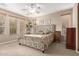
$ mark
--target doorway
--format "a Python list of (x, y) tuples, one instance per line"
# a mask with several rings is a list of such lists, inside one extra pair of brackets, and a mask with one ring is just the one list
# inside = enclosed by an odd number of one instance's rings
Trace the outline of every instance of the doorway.
[(61, 24), (62, 28), (61, 34), (62, 38), (62, 41), (60, 41), (64, 44), (65, 44), (66, 47), (66, 29), (71, 27), (72, 25), (72, 13), (66, 13), (61, 16), (62, 22), (62, 26)]

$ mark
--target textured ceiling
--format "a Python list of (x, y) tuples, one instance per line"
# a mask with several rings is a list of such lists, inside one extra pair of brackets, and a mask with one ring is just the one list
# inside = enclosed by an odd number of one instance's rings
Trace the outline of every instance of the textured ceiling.
[(23, 11), (24, 8), (25, 10), (25, 6), (29, 5), (31, 3), (0, 3), (0, 8), (1, 8), (12, 11), (13, 12), (26, 16), (31, 17), (39, 16), (51, 13), (62, 10), (72, 8), (74, 4), (72, 3), (38, 3), (40, 6), (41, 7), (40, 12), (39, 14), (28, 14), (28, 12), (27, 11)]

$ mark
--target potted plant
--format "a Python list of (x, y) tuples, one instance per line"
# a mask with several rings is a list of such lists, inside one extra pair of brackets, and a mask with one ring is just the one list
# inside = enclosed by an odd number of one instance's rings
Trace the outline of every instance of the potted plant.
[(29, 35), (32, 27), (32, 23), (30, 22), (27, 24), (26, 25), (28, 33)]

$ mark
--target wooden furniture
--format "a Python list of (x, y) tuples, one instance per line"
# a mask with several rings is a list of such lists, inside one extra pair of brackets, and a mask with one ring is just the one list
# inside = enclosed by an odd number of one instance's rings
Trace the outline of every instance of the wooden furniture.
[(61, 31), (55, 31), (54, 36), (54, 42), (60, 42), (61, 38)]
[(67, 30), (66, 34), (67, 32), (66, 37), (66, 48), (75, 50), (76, 48), (76, 28), (68, 28), (65, 30)]

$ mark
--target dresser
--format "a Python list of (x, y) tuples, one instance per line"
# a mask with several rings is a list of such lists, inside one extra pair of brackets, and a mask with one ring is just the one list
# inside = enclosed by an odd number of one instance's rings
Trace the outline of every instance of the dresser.
[(66, 47), (67, 49), (71, 49), (75, 50), (76, 48), (76, 28), (67, 28), (66, 31), (67, 31), (66, 34)]

